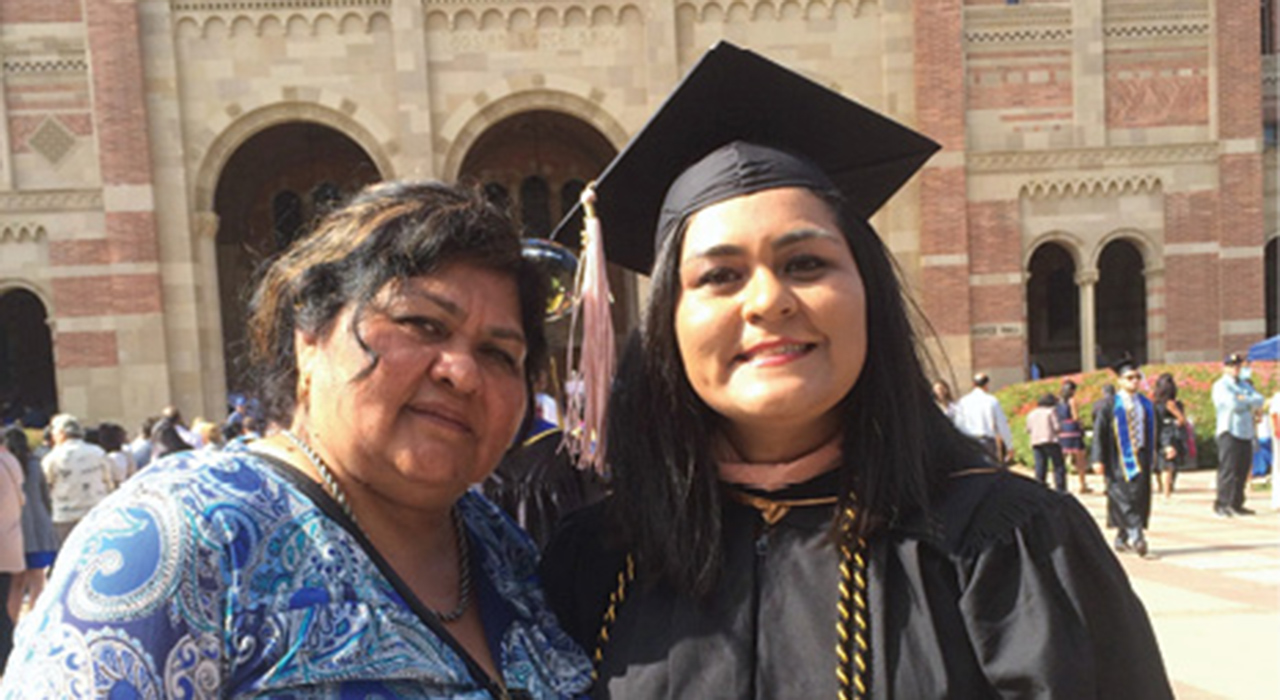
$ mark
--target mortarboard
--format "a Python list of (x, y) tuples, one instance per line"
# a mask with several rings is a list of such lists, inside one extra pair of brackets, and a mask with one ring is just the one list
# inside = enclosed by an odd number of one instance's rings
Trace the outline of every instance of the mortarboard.
[(1140, 364), (1132, 355), (1126, 352), (1123, 357), (1113, 363), (1111, 368), (1115, 375), (1121, 376), (1130, 370), (1140, 370)]
[[(940, 146), (932, 140), (764, 57), (721, 41), (701, 58), (652, 117), (599, 176), (595, 185), (597, 214), (603, 225), (607, 259), (642, 274), (648, 274), (654, 261), (655, 241), (667, 191), (687, 168), (723, 146), (738, 140), (799, 155), (818, 167), (845, 197), (852, 213), (866, 219), (876, 212)], [(558, 226), (551, 238), (576, 235), (583, 227), (583, 207), (579, 203)]]

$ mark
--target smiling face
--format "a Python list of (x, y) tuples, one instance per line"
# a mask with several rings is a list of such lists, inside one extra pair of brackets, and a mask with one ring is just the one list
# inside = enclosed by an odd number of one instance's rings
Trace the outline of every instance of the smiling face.
[(306, 392), (295, 422), (331, 467), (384, 497), (403, 503), (450, 502), (490, 473), (518, 431), (526, 407), (525, 348), (516, 284), (510, 276), (460, 262), (426, 275), (387, 285), (361, 315), (358, 334), (379, 359), (368, 375), (359, 376), (371, 361), (350, 331), (354, 309), (344, 309), (321, 338), (297, 334), (299, 374)]
[(691, 217), (684, 236), (679, 269), (680, 295), (675, 314), (677, 345), (693, 391), (725, 420), (729, 440), (750, 461), (791, 459), (821, 445), (839, 430), (840, 418), (833, 410), (855, 385), (865, 362), (867, 349), (865, 291), (860, 272), (830, 206), (806, 188), (779, 188), (737, 197), (709, 206)]

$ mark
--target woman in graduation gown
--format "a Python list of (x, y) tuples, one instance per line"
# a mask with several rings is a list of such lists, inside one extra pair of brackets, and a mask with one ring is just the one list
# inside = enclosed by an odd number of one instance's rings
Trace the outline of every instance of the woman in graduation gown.
[(997, 468), (936, 409), (892, 259), (866, 219), (933, 152), (932, 142), (753, 54), (722, 43), (705, 57), (598, 183), (598, 210), (611, 259), (654, 276), (642, 328), (624, 353), (609, 405), (607, 456), (613, 479), (613, 497), (568, 519), (544, 557), (542, 570), (550, 601), (566, 630), (595, 655), (598, 678), (593, 693), (600, 698), (801, 698), (1170, 697), (1170, 689), (1147, 615), (1089, 515), (1075, 500)]

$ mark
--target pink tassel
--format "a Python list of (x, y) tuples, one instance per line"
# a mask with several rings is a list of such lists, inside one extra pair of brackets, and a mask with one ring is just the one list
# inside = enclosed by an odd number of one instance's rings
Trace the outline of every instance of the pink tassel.
[[(590, 186), (583, 191), (581, 199), (585, 213), (582, 252), (574, 293), (575, 304), (572, 311), (568, 347), (568, 382), (565, 443), (580, 468), (604, 474), (606, 438), (605, 410), (615, 367), (615, 340), (610, 307), (612, 300), (609, 289), (601, 226), (594, 209), (595, 190)], [(574, 344), (580, 319), (582, 323), (582, 353), (575, 358)]]

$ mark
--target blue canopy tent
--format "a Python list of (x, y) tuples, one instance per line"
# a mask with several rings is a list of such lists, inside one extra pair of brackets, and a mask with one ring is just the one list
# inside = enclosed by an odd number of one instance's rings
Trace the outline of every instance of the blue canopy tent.
[(1259, 342), (1251, 346), (1248, 352), (1248, 361), (1275, 361), (1280, 360), (1280, 334)]

